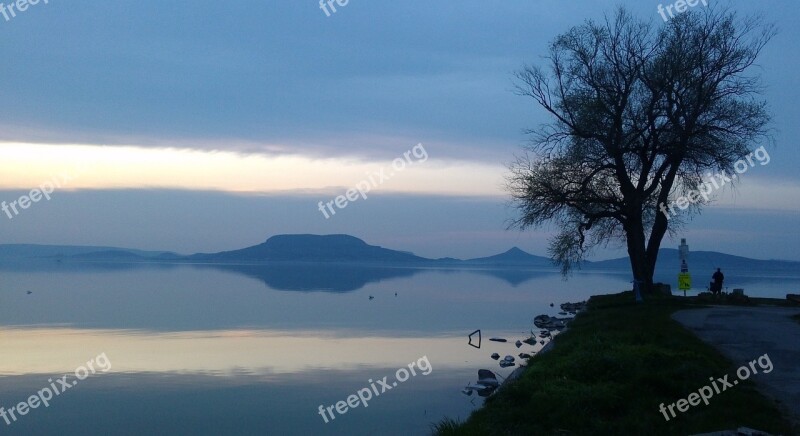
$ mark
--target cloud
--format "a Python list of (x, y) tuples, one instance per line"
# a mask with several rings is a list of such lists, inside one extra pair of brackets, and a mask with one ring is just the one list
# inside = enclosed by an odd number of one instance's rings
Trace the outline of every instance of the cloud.
[[(275, 143), (293, 153), (315, 153), (333, 156), (390, 150), (398, 140), (459, 142), (461, 158), (480, 157), (485, 148), (517, 146), (523, 128), (528, 127), (529, 104), (511, 93), (510, 73), (531, 56), (530, 45), (544, 49), (548, 31), (530, 25), (528, 18), (543, 9), (519, 0), (489, 8), (481, 1), (459, 2), (458, 6), (417, 1), (354, 4), (334, 17), (326, 18), (313, 2), (247, 2), (227, 3), (178, 0), (152, 8), (130, 0), (112, 2), (52, 3), (0, 28), (4, 40), (0, 76), (15, 78), (15, 86), (4, 88), (0, 106), (0, 140), (12, 142), (76, 143), (275, 152)], [(390, 138), (386, 142), (367, 138)]]
[(74, 174), (79, 166), (81, 175), (70, 178), (70, 190), (140, 188), (179, 189), (203, 191), (210, 190), (237, 193), (315, 192), (323, 198), (342, 194), (363, 180), (374, 180), (372, 192), (415, 193), (479, 196), (501, 196), (504, 168), (497, 164), (483, 164), (467, 161), (443, 160), (436, 156), (437, 148), (423, 146), (427, 157), (409, 153), (416, 144), (409, 145), (391, 159), (371, 160), (336, 158), (322, 159), (293, 154), (270, 156), (222, 151), (203, 151), (190, 149), (127, 147), (104, 147), (81, 145), (12, 144), (0, 144), (0, 152), (4, 157), (0, 162), (0, 172), (6, 176), (0, 181), (0, 189), (30, 189), (62, 173)]

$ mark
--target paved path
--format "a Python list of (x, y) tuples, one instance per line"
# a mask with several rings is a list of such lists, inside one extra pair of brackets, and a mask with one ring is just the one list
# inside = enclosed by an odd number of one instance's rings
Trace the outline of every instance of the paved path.
[(780, 402), (793, 417), (795, 423), (800, 423), (800, 323), (789, 317), (800, 313), (800, 308), (762, 307), (742, 307), (719, 306), (710, 308), (684, 310), (673, 313), (673, 318), (691, 330), (701, 339), (717, 348), (738, 367), (745, 364), (767, 353), (775, 369), (768, 374), (762, 374), (758, 363), (759, 375), (749, 378), (754, 381), (762, 392)]

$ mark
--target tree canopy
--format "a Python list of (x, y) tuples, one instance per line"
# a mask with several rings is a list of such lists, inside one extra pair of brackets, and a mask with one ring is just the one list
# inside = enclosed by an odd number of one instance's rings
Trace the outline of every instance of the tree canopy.
[[(618, 242), (626, 244), (634, 279), (651, 286), (659, 248), (666, 233), (675, 230), (686, 216), (698, 212), (714, 198), (695, 195), (710, 172), (731, 172), (736, 161), (745, 157), (759, 144), (770, 141), (768, 126), (770, 119), (766, 103), (759, 98), (762, 91), (759, 75), (751, 74), (759, 53), (776, 32), (758, 16), (740, 17), (736, 13), (711, 7), (681, 14), (663, 25), (635, 18), (623, 7), (602, 22), (588, 21), (555, 38), (546, 59), (549, 69), (531, 65), (516, 73), (518, 94), (531, 98), (550, 115), (551, 122), (527, 131), (532, 137), (526, 153), (511, 165), (507, 186), (518, 214), (511, 225), (524, 229), (554, 222), (561, 230), (550, 240), (549, 253), (565, 274), (595, 246)], [(673, 203), (680, 196), (690, 196), (691, 204), (677, 211)]]

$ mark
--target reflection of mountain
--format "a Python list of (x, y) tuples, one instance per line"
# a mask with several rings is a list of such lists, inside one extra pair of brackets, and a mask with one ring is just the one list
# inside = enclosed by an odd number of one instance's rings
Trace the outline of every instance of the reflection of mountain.
[[(281, 263), (266, 265), (215, 264), (207, 266), (229, 271), (237, 272), (262, 281), (270, 288), (288, 291), (317, 291), (346, 292), (358, 290), (370, 283), (396, 278), (406, 278), (431, 269), (396, 266), (398, 267), (363, 264), (311, 264)], [(451, 271), (486, 275), (502, 280), (515, 287), (534, 278), (559, 274), (556, 270), (548, 271), (502, 268), (458, 268)]]
[(6, 259), (0, 258), (0, 271), (37, 273), (44, 272), (75, 273), (98, 272), (118, 272), (118, 271), (154, 269), (167, 270), (182, 266), (178, 263), (130, 261), (117, 261), (105, 259), (94, 261), (89, 261), (79, 258), (51, 259), (44, 259), (38, 258), (28, 259), (24, 258), (20, 259)]
[(369, 283), (378, 282), (392, 278), (409, 277), (423, 270), (414, 268), (396, 267), (373, 265), (347, 264), (274, 263), (270, 264), (252, 264), (248, 265), (223, 263), (203, 265), (193, 265), (199, 268), (214, 268), (239, 273), (263, 281), (269, 288), (286, 291), (323, 291), (343, 293), (360, 289)]
[(532, 279), (547, 276), (556, 275), (560, 274), (557, 270), (553, 269), (549, 271), (524, 269), (502, 268), (479, 269), (466, 269), (465, 270), (473, 273), (491, 276), (502, 280), (514, 287), (516, 287)]

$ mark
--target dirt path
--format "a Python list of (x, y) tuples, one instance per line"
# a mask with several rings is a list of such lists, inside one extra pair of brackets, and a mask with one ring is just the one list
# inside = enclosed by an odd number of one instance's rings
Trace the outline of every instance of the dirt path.
[(751, 361), (767, 353), (774, 367), (773, 371), (767, 374), (761, 373), (751, 378), (763, 393), (780, 402), (788, 411), (796, 423), (800, 423), (800, 323), (789, 317), (800, 313), (800, 309), (772, 307), (741, 307), (719, 306), (710, 308), (679, 311), (673, 314), (673, 318), (691, 330), (702, 340), (714, 346), (737, 365), (746, 365)]

